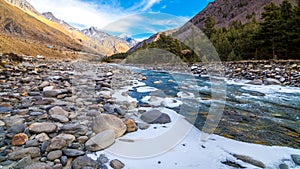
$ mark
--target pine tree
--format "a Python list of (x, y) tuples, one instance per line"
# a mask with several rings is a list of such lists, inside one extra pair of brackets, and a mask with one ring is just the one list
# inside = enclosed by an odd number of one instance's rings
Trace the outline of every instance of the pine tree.
[(210, 39), (212, 35), (216, 32), (215, 25), (215, 21), (213, 17), (212, 16), (208, 16), (206, 20), (205, 21), (205, 26), (203, 30), (203, 31), (209, 39)]

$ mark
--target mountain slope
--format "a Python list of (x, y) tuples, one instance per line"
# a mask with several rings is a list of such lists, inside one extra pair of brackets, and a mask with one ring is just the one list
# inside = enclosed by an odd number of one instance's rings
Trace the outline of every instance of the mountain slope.
[[(29, 44), (33, 43), (39, 46), (44, 46), (45, 48), (50, 45), (55, 47), (55, 49), (65, 50), (69, 49), (80, 50), (82, 45), (78, 43), (65, 34), (51, 27), (40, 21), (16, 7), (10, 4), (3, 0), (0, 0), (0, 32), (2, 39), (6, 39), (6, 43), (17, 44), (19, 43), (13, 41), (25, 40)], [(2, 47), (0, 52), (9, 52), (4, 49)], [(16, 50), (10, 52), (20, 53), (20, 51)], [(27, 54), (30, 54), (30, 50), (29, 48)]]
[[(105, 51), (103, 54), (104, 55), (109, 56), (113, 54), (119, 53), (123, 53), (128, 51), (132, 45), (135, 45), (134, 40), (127, 38), (129, 37), (123, 38), (117, 37), (106, 33), (101, 30), (94, 27), (90, 27), (92, 28), (85, 29), (80, 32), (84, 33), (87, 36), (91, 38), (91, 39), (102, 47)], [(95, 48), (99, 48), (99, 45), (98, 47)], [(127, 41), (128, 39), (129, 41), (129, 42)]]
[(23, 10), (27, 12), (31, 12), (37, 14), (39, 14), (37, 10), (29, 3), (25, 0), (6, 0), (7, 2), (13, 4), (13, 5), (18, 7)]
[[(190, 20), (190, 22), (199, 27), (203, 27), (207, 16), (212, 16), (216, 22), (216, 26), (219, 27), (229, 27), (230, 23), (234, 21), (241, 21), (242, 23), (246, 23), (250, 21), (254, 18), (258, 21), (262, 20), (261, 19), (261, 15), (264, 10), (264, 6), (273, 2), (278, 5), (279, 4), (284, 0), (215, 0), (214, 2), (210, 2), (205, 9), (200, 12), (194, 17)], [(291, 0), (291, 1), (294, 5), (296, 0)]]

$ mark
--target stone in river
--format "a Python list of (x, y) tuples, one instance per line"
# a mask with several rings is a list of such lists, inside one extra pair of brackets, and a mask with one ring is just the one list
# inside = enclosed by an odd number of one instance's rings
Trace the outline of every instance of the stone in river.
[(56, 131), (57, 129), (57, 125), (53, 123), (49, 123), (46, 122), (42, 123), (35, 123), (31, 124), (28, 128), (30, 132), (37, 133), (52, 133)]
[(35, 163), (30, 165), (24, 168), (27, 169), (51, 169), (53, 168), (48, 165), (49, 164), (39, 162), (37, 163)]
[(8, 129), (8, 131), (6, 132), (10, 133), (14, 133), (15, 134), (24, 132), (25, 128), (25, 125), (23, 124), (17, 124), (12, 126)]
[(141, 119), (146, 122), (152, 124), (163, 124), (170, 123), (171, 121), (171, 120), (168, 114), (163, 113), (158, 110), (151, 110), (146, 112), (141, 115)]
[(249, 82), (247, 82), (247, 84), (258, 85), (262, 85), (263, 83), (263, 81), (259, 79), (254, 79), (256, 80), (253, 80)]
[(264, 80), (264, 84), (267, 85), (280, 85), (281, 84), (280, 81), (279, 81), (276, 79), (268, 78)]
[(61, 156), (60, 160), (62, 165), (65, 166), (66, 165), (68, 160), (67, 156)]
[(288, 165), (283, 163), (279, 165), (279, 169), (289, 169)]
[(132, 132), (137, 131), (138, 128), (134, 120), (132, 119), (126, 119), (124, 122), (127, 127), (127, 132)]
[(90, 158), (86, 156), (79, 156), (81, 157), (77, 157), (72, 163), (72, 169), (81, 169), (85, 167), (98, 168), (98, 163)]
[(108, 130), (103, 131), (99, 133), (93, 137), (88, 140), (85, 144), (87, 150), (92, 152), (101, 150), (106, 148), (113, 144), (115, 140), (115, 134), (113, 130), (112, 129), (108, 129)]
[(80, 150), (72, 149), (63, 149), (62, 152), (63, 150), (63, 154), (69, 157), (76, 157), (81, 156), (85, 154), (86, 153)]
[(101, 114), (94, 118), (93, 119), (92, 124), (92, 128), (93, 132), (98, 133), (99, 133), (105, 130), (109, 129), (113, 129), (115, 133), (115, 138), (117, 138), (121, 136), (126, 132), (127, 128), (126, 126), (121, 119), (114, 115), (106, 114)]
[(294, 160), (295, 164), (300, 165), (300, 155), (293, 154), (291, 155), (293, 162)]
[(18, 133), (20, 134), (16, 134), (12, 139), (12, 142), (11, 142), (13, 146), (17, 146), (24, 145), (28, 139), (28, 136), (24, 133)]
[(42, 154), (40, 154), (40, 149), (36, 147), (29, 147), (27, 148), (21, 149), (13, 152), (8, 155), (8, 158), (11, 160), (18, 160), (23, 158), (28, 155), (32, 158), (38, 157)]
[(126, 112), (125, 114), (125, 111), (120, 108), (118, 108), (118, 107), (114, 109), (114, 113), (115, 111), (118, 115), (125, 116)]
[(115, 159), (110, 162), (110, 166), (114, 169), (120, 169), (124, 168), (125, 164), (124, 166), (124, 162), (123, 164), (120, 160), (117, 159)]
[(55, 150), (57, 151), (52, 151), (48, 153), (47, 158), (48, 160), (52, 161), (56, 159), (59, 159), (62, 155), (62, 151), (60, 150)]

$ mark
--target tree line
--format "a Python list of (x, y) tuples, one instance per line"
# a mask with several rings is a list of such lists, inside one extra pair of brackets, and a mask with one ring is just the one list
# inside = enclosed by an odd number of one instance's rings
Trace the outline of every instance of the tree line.
[(299, 50), (300, 38), (300, 0), (297, 0), (297, 4), (294, 8), (290, 2), (291, 1), (285, 0), (278, 6), (273, 3), (265, 6), (261, 22), (257, 22), (253, 16), (248, 18), (252, 20), (244, 25), (238, 21), (232, 22), (229, 28), (216, 28), (214, 19), (209, 15), (205, 21), (204, 29), (202, 28), (203, 31), (215, 46), (221, 60), (226, 61), (258, 59), (300, 59), (300, 48)]

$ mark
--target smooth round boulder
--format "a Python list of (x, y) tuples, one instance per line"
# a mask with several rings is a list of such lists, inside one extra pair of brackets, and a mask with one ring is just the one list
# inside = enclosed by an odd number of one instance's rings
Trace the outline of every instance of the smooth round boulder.
[(87, 150), (92, 152), (101, 150), (106, 148), (113, 144), (115, 140), (115, 132), (111, 129), (109, 129), (99, 133), (93, 137), (88, 140), (85, 144)]
[(126, 126), (121, 119), (114, 115), (106, 114), (101, 114), (94, 118), (93, 117), (92, 128), (93, 132), (98, 133), (99, 133), (106, 130), (111, 129), (113, 130), (115, 134), (115, 138), (117, 138), (121, 136), (126, 132), (127, 128)]

